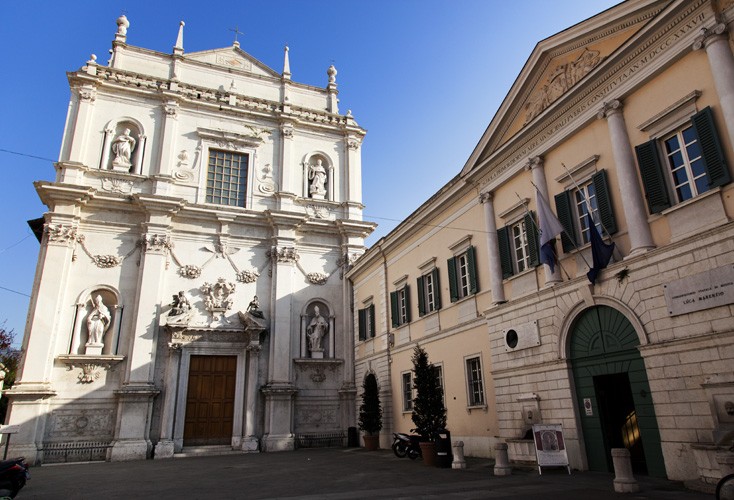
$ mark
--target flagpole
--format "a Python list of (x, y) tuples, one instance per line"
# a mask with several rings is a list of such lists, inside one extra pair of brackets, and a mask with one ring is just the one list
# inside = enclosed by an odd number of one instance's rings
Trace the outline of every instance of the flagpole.
[[(540, 229), (530, 213), (525, 201), (521, 198), (517, 192), (515, 192), (516, 195), (525, 209), (526, 214), (531, 216), (528, 217), (537, 231), (541, 233)], [(557, 263), (566, 276), (570, 282), (571, 278), (569, 274), (561, 264), (560, 260), (557, 255), (555, 245), (551, 245), (551, 250), (552, 250)]]
[[(581, 193), (584, 198), (584, 202), (586, 206), (588, 213), (590, 213), (594, 222), (594, 211), (590, 203), (585, 190), (582, 190), (580, 186), (576, 182), (574, 178), (564, 162), (561, 162), (561, 164), (577, 190)], [(611, 235), (605, 226), (602, 219), (599, 213), (599, 222), (602, 228), (604, 233), (609, 237), (611, 243), (615, 243)], [(598, 207), (595, 212), (599, 212)], [(619, 254), (621, 261), (621, 253)], [(616, 246), (615, 244), (615, 250), (617, 250)], [(603, 240), (603, 234), (602, 237)]]
[[(581, 257), (585, 264), (590, 268), (592, 267), (585, 258), (579, 247), (574, 240), (574, 238), (570, 236), (566, 230), (564, 228), (564, 234), (565, 232), (569, 240), (573, 245), (575, 249)], [(536, 190), (537, 193), (541, 196), (543, 196), (538, 187), (531, 180), (530, 182)]]

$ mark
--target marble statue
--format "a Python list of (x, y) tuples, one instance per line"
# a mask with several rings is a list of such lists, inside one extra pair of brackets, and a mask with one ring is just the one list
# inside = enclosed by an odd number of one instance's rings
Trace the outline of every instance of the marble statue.
[(246, 312), (255, 317), (264, 319), (264, 313), (260, 310), (259, 305), (259, 298), (255, 295), (253, 299), (249, 304), (247, 308)]
[(328, 333), (329, 326), (327, 321), (320, 315), (320, 311), (318, 306), (314, 306), (314, 316), (309, 324), (307, 331), (310, 351), (323, 351), (322, 344), (323, 337)]
[(87, 318), (88, 340), (87, 345), (99, 345), (103, 343), (103, 337), (111, 322), (111, 315), (109, 310), (103, 302), (101, 295), (97, 295), (94, 300), (94, 306)]
[(129, 167), (132, 165), (131, 156), (136, 143), (135, 139), (130, 134), (130, 129), (126, 128), (123, 133), (114, 140), (112, 144), (112, 151), (115, 155), (113, 162), (113, 166)]
[(327, 179), (326, 172), (321, 159), (318, 158), (315, 165), (309, 165), (308, 176), (310, 182), (309, 192), (313, 198), (318, 198), (323, 199), (326, 193), (325, 185)]
[(183, 291), (179, 291), (178, 294), (173, 296), (172, 306), (168, 316), (176, 316), (184, 314), (190, 311), (191, 307), (190, 303)]

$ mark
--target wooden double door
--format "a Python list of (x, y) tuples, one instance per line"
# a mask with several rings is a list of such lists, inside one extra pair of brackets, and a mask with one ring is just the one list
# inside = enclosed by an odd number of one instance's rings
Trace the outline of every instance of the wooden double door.
[(227, 445), (232, 442), (237, 356), (215, 356), (193, 355), (190, 359), (184, 430), (184, 446), (221, 445)]

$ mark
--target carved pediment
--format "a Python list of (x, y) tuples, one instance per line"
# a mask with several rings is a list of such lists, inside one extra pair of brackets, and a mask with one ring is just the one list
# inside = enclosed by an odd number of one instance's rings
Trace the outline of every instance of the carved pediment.
[(237, 46), (232, 46), (224, 48), (198, 52), (186, 53), (186, 59), (198, 61), (230, 69), (236, 69), (263, 76), (279, 77), (280, 75), (266, 65), (247, 53)]

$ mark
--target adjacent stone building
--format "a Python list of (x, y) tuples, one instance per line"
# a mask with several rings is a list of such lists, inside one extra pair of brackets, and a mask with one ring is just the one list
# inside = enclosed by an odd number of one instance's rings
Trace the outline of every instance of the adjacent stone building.
[(374, 226), (362, 221), (360, 148), (365, 132), (349, 113), (339, 114), (335, 67), (327, 68), (324, 89), (292, 82), (286, 46), (282, 73), (276, 72), (243, 51), (237, 42), (228, 48), (186, 54), (182, 21), (172, 54), (128, 45), (128, 19), (120, 17), (108, 65), (103, 65), (93, 56), (81, 69), (67, 74), (72, 93), (55, 182), (37, 182), (36, 189), (49, 210), (40, 222), (43, 237), (23, 345), (23, 359), (17, 383), (10, 392), (9, 423), (22, 426), (13, 438), (10, 452), (40, 463), (62, 460), (164, 458), (192, 448), (277, 451), (293, 449), (300, 440), (343, 439), (348, 427), (355, 425), (351, 293), (343, 272), (364, 249), (363, 242)]
[[(395, 229), (370, 248), (347, 274), (354, 284), (356, 381), (372, 374), (377, 378), (386, 410), (383, 446), (393, 431), (409, 431), (412, 393), (410, 355), (419, 343), (440, 370), (451, 438), (463, 440), (468, 455), (492, 456), (494, 443), (508, 443), (511, 460), (536, 460), (532, 439), (526, 439), (533, 423), (562, 424), (570, 466), (581, 469), (610, 471), (612, 448), (629, 448), (635, 472), (677, 479), (714, 481), (726, 456), (717, 453), (731, 446), (734, 435), (734, 192), (731, 175), (734, 158), (734, 61), (731, 32), (734, 27), (734, 2), (701, 0), (629, 0), (538, 43), (469, 159), (453, 178)], [(554, 243), (553, 267), (542, 262), (548, 251), (538, 230), (544, 200), (566, 231)], [(590, 283), (592, 229), (616, 245), (610, 264)]]

